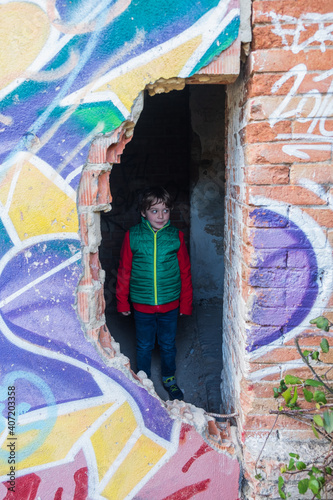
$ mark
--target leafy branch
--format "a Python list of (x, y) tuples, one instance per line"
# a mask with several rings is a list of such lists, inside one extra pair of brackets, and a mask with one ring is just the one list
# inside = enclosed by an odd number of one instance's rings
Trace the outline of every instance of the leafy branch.
[[(292, 477), (300, 475), (301, 479), (298, 480), (298, 489), (300, 494), (305, 494), (310, 490), (313, 494), (313, 499), (321, 499), (323, 494), (327, 498), (332, 498), (333, 486), (333, 403), (327, 402), (327, 397), (332, 397), (333, 389), (327, 381), (327, 375), (331, 368), (321, 377), (311, 363), (321, 361), (320, 357), (321, 353), (329, 353), (329, 344), (327, 339), (323, 338), (318, 349), (301, 351), (299, 340), (295, 339), (296, 348), (304, 363), (311, 371), (313, 378), (303, 379), (297, 376), (287, 374), (280, 382), (279, 387), (273, 388), (274, 398), (279, 400), (278, 410), (270, 410), (270, 413), (276, 415), (275, 421), (266, 439), (255, 464), (256, 474), (256, 479), (262, 480), (261, 474), (257, 474), (257, 467), (260, 457), (277, 422), (278, 417), (282, 415), (296, 420), (311, 427), (316, 438), (328, 441), (329, 449), (326, 455), (318, 457), (311, 461), (302, 461), (298, 452), (289, 453), (289, 462), (281, 467), (281, 474), (278, 479), (278, 489), (280, 498), (285, 499), (291, 496), (286, 490), (287, 484), (284, 477)], [(326, 318), (322, 316), (309, 321), (327, 333), (333, 324)], [(313, 405), (311, 408), (302, 408), (299, 399), (301, 393), (305, 401)]]

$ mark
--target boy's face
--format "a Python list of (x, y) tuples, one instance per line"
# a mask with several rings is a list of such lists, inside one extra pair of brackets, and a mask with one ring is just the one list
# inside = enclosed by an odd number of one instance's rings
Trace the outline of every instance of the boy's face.
[(158, 230), (165, 226), (168, 222), (170, 218), (170, 209), (166, 207), (164, 203), (154, 203), (147, 211), (141, 212), (142, 216), (146, 218), (150, 223), (154, 231)]

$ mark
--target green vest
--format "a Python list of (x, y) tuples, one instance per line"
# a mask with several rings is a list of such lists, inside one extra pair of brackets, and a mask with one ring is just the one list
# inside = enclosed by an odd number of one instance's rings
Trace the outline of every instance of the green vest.
[(179, 299), (180, 295), (181, 287), (180, 273), (177, 254), (180, 247), (179, 230), (173, 226), (168, 221), (167, 225), (155, 232), (148, 221), (142, 217), (142, 222), (129, 230), (130, 242), (130, 246), (133, 256), (130, 283), (130, 295), (132, 302), (137, 303), (151, 305), (160, 305)]

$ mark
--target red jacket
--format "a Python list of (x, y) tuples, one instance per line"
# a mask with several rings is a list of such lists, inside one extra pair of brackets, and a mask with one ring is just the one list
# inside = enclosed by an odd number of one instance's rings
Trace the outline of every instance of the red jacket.
[[(192, 304), (193, 292), (191, 276), (190, 261), (184, 239), (183, 233), (179, 230), (180, 247), (177, 254), (180, 272), (181, 284), (181, 293), (179, 299), (162, 305), (150, 305), (133, 303), (133, 308), (141, 312), (151, 313), (158, 312), (167, 312), (179, 307), (181, 314), (191, 315), (192, 311)], [(116, 291), (117, 305), (118, 312), (125, 312), (130, 311), (129, 296), (130, 281), (133, 255), (130, 246), (129, 230), (125, 236), (121, 250), (120, 257), (120, 261), (118, 271)]]

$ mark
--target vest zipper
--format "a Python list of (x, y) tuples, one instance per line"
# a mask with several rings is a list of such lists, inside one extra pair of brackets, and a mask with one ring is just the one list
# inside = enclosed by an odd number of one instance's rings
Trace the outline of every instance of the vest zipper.
[(157, 231), (156, 232), (152, 229), (150, 225), (148, 225), (149, 229), (153, 232), (154, 238), (154, 295), (155, 305), (158, 305), (157, 296), (157, 233), (165, 228), (170, 224), (168, 222), (167, 224)]
[(154, 291), (155, 305), (158, 305), (157, 300), (157, 232), (154, 232)]

